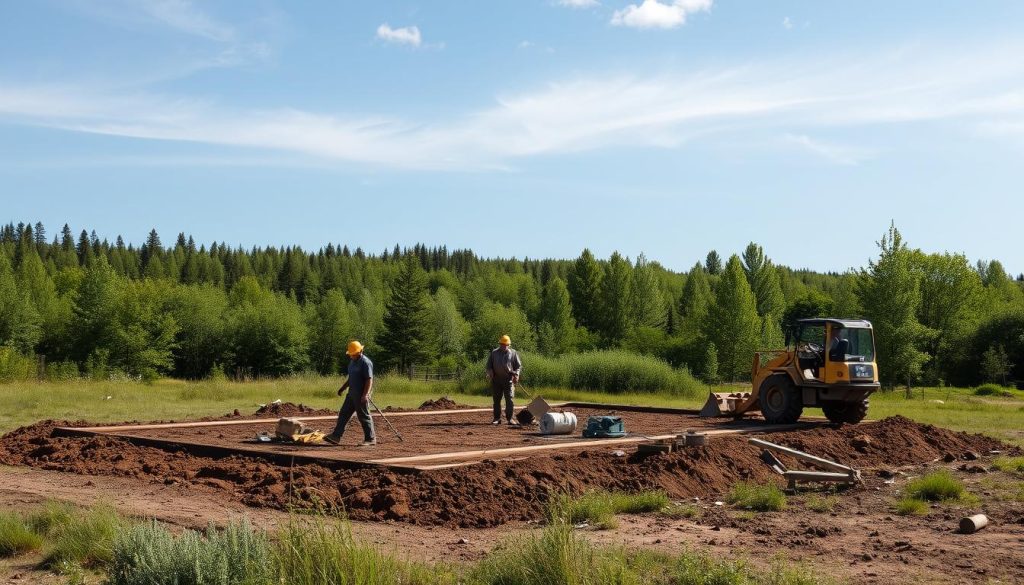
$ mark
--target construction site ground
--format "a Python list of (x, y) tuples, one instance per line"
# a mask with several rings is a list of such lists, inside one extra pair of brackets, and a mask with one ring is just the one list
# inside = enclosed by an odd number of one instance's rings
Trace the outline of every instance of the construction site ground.
[[(22, 509), (54, 497), (83, 505), (107, 501), (126, 513), (195, 528), (245, 515), (269, 528), (287, 519), (289, 506), (347, 510), (356, 535), (407, 558), (430, 561), (478, 559), (507, 537), (539, 530), (546, 502), (554, 495), (598, 489), (623, 490), (663, 489), (674, 500), (697, 507), (694, 518), (671, 518), (661, 514), (620, 516), (618, 529), (607, 530), (580, 529), (594, 542), (677, 552), (685, 548), (764, 565), (781, 558), (810, 563), (822, 573), (856, 583), (1024, 582), (1024, 506), (1020, 496), (1023, 477), (991, 469), (992, 451), (1013, 454), (1013, 448), (985, 436), (963, 434), (895, 417), (844, 427), (815, 422), (800, 429), (758, 434), (762, 438), (857, 467), (865, 478), (862, 486), (836, 491), (831, 511), (815, 512), (806, 501), (834, 493), (826, 488), (801, 489), (783, 512), (755, 513), (718, 504), (737, 481), (783, 483), (742, 435), (713, 435), (705, 447), (690, 447), (671, 454), (639, 455), (635, 443), (587, 450), (545, 451), (497, 460), (486, 459), (469, 466), (422, 470), (395, 467), (353, 467), (330, 461), (287, 464), (261, 457), (202, 455), (186, 447), (140, 445), (107, 434), (79, 437), (54, 436), (54, 428), (90, 424), (47, 421), (13, 431), (0, 439), (0, 506)], [(534, 444), (532, 431), (490, 426), (488, 412), (430, 416), (389, 416), (409, 443), (396, 446), (383, 425), (377, 426), (384, 442), (371, 457), (390, 457), (456, 447), (465, 449)], [(966, 483), (978, 504), (933, 504), (926, 516), (897, 516), (891, 508), (908, 480), (938, 468), (948, 469)], [(634, 434), (653, 434), (698, 427), (698, 423), (673, 414), (620, 412)], [(980, 511), (992, 518), (990, 526), (971, 536), (955, 533), (959, 518)], [(228, 433), (210, 430), (230, 427), (197, 427), (214, 434), (202, 439), (233, 443), (256, 433), (245, 424)], [(254, 417), (324, 414), (283, 405)], [(8, 563), (0, 566), (0, 580), (33, 573), (31, 567)], [(345, 438), (359, 439), (358, 426), (353, 422)], [(588, 410), (576, 409), (584, 421)], [(789, 467), (801, 466), (783, 457)]]

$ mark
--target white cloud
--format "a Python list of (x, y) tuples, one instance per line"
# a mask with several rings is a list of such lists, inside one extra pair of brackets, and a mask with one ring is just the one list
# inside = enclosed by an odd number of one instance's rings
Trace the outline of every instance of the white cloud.
[(612, 25), (643, 29), (652, 28), (660, 28), (665, 29), (674, 28), (685, 24), (688, 14), (700, 11), (709, 11), (714, 0), (676, 0), (664, 3), (658, 0), (644, 0), (640, 5), (632, 4), (620, 10), (615, 11), (611, 20)]
[(390, 42), (401, 44), (406, 44), (418, 47), (422, 44), (421, 33), (417, 26), (402, 27), (393, 29), (387, 22), (379, 26), (376, 33), (377, 38)]
[(791, 29), (793, 28), (793, 24), (791, 20), (787, 15), (782, 21), (782, 26), (786, 29)]
[(784, 143), (800, 147), (806, 151), (819, 156), (831, 162), (841, 165), (851, 166), (874, 157), (874, 152), (869, 149), (852, 146), (848, 146), (814, 139), (804, 134), (784, 134), (783, 139)]
[(171, 28), (190, 34), (222, 42), (229, 42), (235, 39), (236, 34), (234, 28), (228, 25), (217, 21), (201, 10), (197, 8), (188, 0), (145, 0), (136, 5), (151, 18)]
[(575, 8), (588, 8), (596, 6), (600, 4), (597, 0), (557, 0), (557, 4), (564, 6)]
[(1024, 51), (1024, 43), (996, 43), (944, 49), (934, 47), (886, 48), (872, 54), (859, 53), (846, 57), (822, 56), (813, 61), (772, 60), (707, 71), (674, 72), (656, 76), (598, 75), (550, 84), (536, 90), (500, 97), (496, 103), (449, 118), (421, 120), (288, 109), (239, 109), (204, 100), (76, 86), (25, 86), (0, 79), (0, 123), (33, 125), (78, 132), (260, 149), (326, 162), (368, 164), (397, 168), (460, 170), (510, 167), (518, 159), (611, 148), (673, 148), (683, 144), (715, 141), (740, 144), (770, 136), (776, 146), (796, 147), (837, 164), (855, 164), (875, 154), (855, 144), (842, 145), (833, 137), (845, 130), (903, 124), (944, 123), (943, 134), (955, 137), (959, 128), (995, 139), (1024, 136), (1024, 62), (1015, 57)]

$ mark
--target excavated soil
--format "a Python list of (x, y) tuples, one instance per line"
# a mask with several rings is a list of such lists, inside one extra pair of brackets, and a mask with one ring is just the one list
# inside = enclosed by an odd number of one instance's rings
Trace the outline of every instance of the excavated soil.
[[(473, 466), (425, 471), (374, 468), (346, 469), (326, 462), (283, 466), (260, 459), (237, 456), (218, 458), (195, 456), (183, 448), (143, 447), (111, 436), (52, 437), (53, 428), (70, 423), (46, 421), (12, 431), (0, 440), (0, 464), (28, 466), (65, 472), (132, 477), (156, 483), (211, 486), (248, 505), (282, 509), (292, 506), (344, 508), (354, 520), (388, 519), (426, 525), (469, 526), (494, 526), (512, 521), (541, 519), (545, 503), (556, 493), (577, 493), (596, 488), (625, 490), (662, 489), (672, 498), (719, 497), (737, 480), (782, 481), (758, 458), (759, 451), (740, 436), (712, 437), (708, 445), (670, 454), (639, 456), (632, 447), (610, 448), (569, 454), (535, 455), (518, 460), (485, 461)], [(994, 439), (919, 424), (899, 416), (853, 426), (822, 426), (802, 431), (764, 434), (763, 438), (870, 470), (922, 463), (946, 456), (969, 459), (973, 454), (1008, 448)]]
[(301, 404), (296, 404), (289, 402), (277, 402), (265, 405), (256, 410), (255, 415), (264, 417), (271, 416), (285, 417), (329, 415), (336, 412), (330, 409), (316, 409), (312, 407)]
[(444, 396), (433, 400), (428, 400), (422, 403), (417, 409), (421, 411), (436, 410), (452, 410), (457, 409), (474, 408), (471, 406), (457, 403), (448, 397)]

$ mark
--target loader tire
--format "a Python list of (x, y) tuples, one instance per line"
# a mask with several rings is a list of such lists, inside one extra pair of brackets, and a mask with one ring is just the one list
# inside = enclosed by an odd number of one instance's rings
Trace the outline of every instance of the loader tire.
[(803, 409), (802, 394), (789, 377), (783, 374), (769, 376), (761, 385), (759, 393), (759, 400), (762, 414), (767, 422), (773, 424), (788, 424), (796, 422), (800, 418)]
[(830, 422), (837, 423), (857, 424), (866, 417), (868, 411), (869, 401), (865, 399), (858, 401), (851, 402), (841, 401), (823, 401), (821, 406), (824, 414)]

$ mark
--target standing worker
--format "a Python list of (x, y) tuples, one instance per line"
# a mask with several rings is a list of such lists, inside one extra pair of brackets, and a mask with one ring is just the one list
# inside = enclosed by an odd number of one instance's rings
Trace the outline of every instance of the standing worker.
[(493, 402), (493, 425), (499, 425), (501, 416), (501, 401), (504, 396), (506, 402), (505, 414), (508, 424), (517, 425), (513, 418), (513, 409), (514, 385), (519, 381), (522, 365), (517, 352), (510, 347), (511, 341), (509, 335), (502, 335), (499, 341), (499, 346), (490, 353), (486, 367), (486, 375), (490, 382)]
[(340, 410), (335, 428), (332, 432), (324, 437), (325, 441), (336, 445), (340, 444), (346, 426), (352, 415), (356, 414), (364, 434), (364, 440), (358, 446), (371, 446), (376, 444), (374, 426), (369, 410), (369, 402), (373, 384), (373, 363), (363, 352), (363, 345), (358, 341), (351, 341), (348, 345), (347, 351), (350, 361), (348, 368), (348, 378), (337, 392), (339, 396), (348, 388), (348, 393)]

